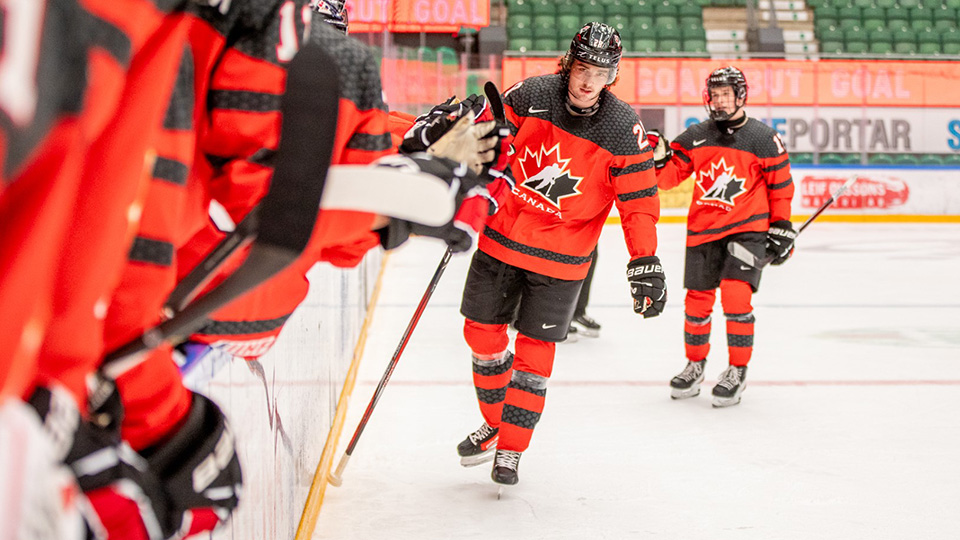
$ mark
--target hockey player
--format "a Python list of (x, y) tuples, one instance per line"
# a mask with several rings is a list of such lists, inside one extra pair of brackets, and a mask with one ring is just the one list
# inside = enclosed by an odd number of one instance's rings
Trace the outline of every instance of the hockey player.
[[(636, 312), (650, 318), (661, 314), (666, 298), (664, 275), (655, 249), (659, 204), (652, 154), (645, 131), (632, 108), (615, 97), (607, 88), (615, 82), (622, 49), (619, 32), (604, 23), (590, 22), (575, 35), (555, 74), (529, 78), (518, 83), (504, 93), (506, 116), (515, 136), (511, 167), (518, 183), (482, 234), (466, 280), (461, 307), (465, 319), (464, 336), (472, 352), (473, 375), (484, 424), (457, 446), (462, 466), (472, 466), (494, 459), (492, 479), (499, 484), (517, 484), (519, 459), (528, 446), (543, 409), (547, 384), (552, 370), (556, 344), (566, 336), (582, 282), (590, 265), (591, 255), (613, 203), (618, 207), (631, 260), (626, 269)], [(516, 314), (515, 354), (508, 350), (507, 326)]]
[(695, 174), (695, 187), (688, 215), (684, 285), (686, 289), (684, 335), (687, 365), (683, 371), (671, 380), (671, 398), (680, 399), (698, 396), (710, 345), (711, 314), (719, 287), (726, 327), (729, 362), (713, 389), (713, 407), (724, 407), (739, 404), (745, 385), (747, 366), (752, 354), (755, 320), (750, 299), (759, 286), (762, 269), (748, 266), (727, 254), (727, 243), (736, 240), (758, 256), (771, 253), (774, 265), (783, 264), (791, 255), (796, 234), (789, 220), (794, 189), (787, 152), (777, 132), (759, 121), (748, 117), (744, 109), (748, 95), (747, 81), (739, 68), (727, 66), (713, 71), (706, 81), (703, 97), (709, 119), (686, 130), (670, 144), (662, 137), (652, 132), (650, 138), (655, 148), (658, 186), (668, 190)]

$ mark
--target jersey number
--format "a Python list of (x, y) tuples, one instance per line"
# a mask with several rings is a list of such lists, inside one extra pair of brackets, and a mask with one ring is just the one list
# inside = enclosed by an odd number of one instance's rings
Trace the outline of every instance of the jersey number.
[[(290, 62), (299, 50), (300, 42), (297, 37), (295, 18), (296, 12), (296, 7), (294, 1), (285, 1), (280, 9), (279, 41), (276, 50), (277, 57), (280, 62)], [(312, 11), (308, 5), (304, 5), (301, 10), (301, 19), (304, 25), (303, 42), (308, 39), (311, 25), (312, 15)]]
[(0, 109), (3, 109), (15, 124), (22, 125), (29, 123), (35, 114), (38, 98), (36, 75), (40, 52), (40, 43), (45, 2), (38, 0), (0, 0), (3, 26), (1, 36), (3, 41), (0, 56)]
[(639, 122), (633, 126), (633, 133), (638, 136), (638, 149), (642, 149), (649, 145), (644, 128)]

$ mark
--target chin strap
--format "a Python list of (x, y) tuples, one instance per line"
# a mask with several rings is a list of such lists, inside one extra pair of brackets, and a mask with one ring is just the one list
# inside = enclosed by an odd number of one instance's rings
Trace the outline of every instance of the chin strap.
[(591, 116), (599, 109), (602, 96), (602, 92), (595, 103), (589, 107), (583, 108), (577, 106), (573, 104), (570, 98), (569, 91), (566, 96), (565, 103), (568, 112), (574, 116)]
[[(718, 128), (721, 132), (732, 133), (746, 124), (748, 118), (745, 114), (743, 117), (736, 120), (714, 120)], [(736, 114), (736, 110), (735, 112), (732, 114)]]

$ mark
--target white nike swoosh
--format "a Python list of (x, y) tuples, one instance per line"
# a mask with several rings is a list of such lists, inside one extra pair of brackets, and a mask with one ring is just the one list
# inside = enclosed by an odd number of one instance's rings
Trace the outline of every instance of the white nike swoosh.
[(548, 329), (556, 327), (558, 325), (552, 325), (542, 324), (542, 328), (544, 329)]
[(706, 142), (706, 139), (702, 139), (704, 140), (693, 141), (693, 146), (697, 146)]
[(531, 106), (528, 110), (529, 115), (530, 114), (536, 114), (540, 113), (547, 112), (550, 110), (548, 109), (535, 109)]

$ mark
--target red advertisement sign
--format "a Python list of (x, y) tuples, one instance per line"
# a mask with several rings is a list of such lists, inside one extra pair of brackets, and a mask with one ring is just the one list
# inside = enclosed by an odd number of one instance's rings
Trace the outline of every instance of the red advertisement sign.
[[(844, 194), (839, 197), (833, 204), (832, 208), (841, 209), (845, 208), (858, 209), (867, 209), (872, 208), (885, 209), (906, 204), (909, 197), (909, 188), (903, 180), (894, 177), (872, 176), (862, 176), (858, 175), (857, 179)], [(803, 208), (817, 208), (831, 196), (849, 177), (838, 176), (834, 177), (826, 176), (806, 176), (801, 180), (800, 189)]]
[[(863, 62), (839, 60), (719, 60), (624, 58), (620, 63), (619, 81), (612, 91), (627, 103), (642, 105), (700, 105), (705, 78), (713, 69), (732, 63), (744, 70), (749, 86), (749, 102), (754, 105), (797, 105), (903, 107), (960, 107), (960, 92), (955, 90), (960, 82), (960, 62), (888, 61)], [(556, 72), (557, 58), (537, 58), (505, 57), (503, 63), (503, 83), (505, 87), (530, 76)]]
[(490, 0), (349, 0), (347, 4), (352, 32), (380, 31), (385, 28), (394, 32), (455, 32), (462, 27), (481, 28), (489, 25), (490, 15)]

